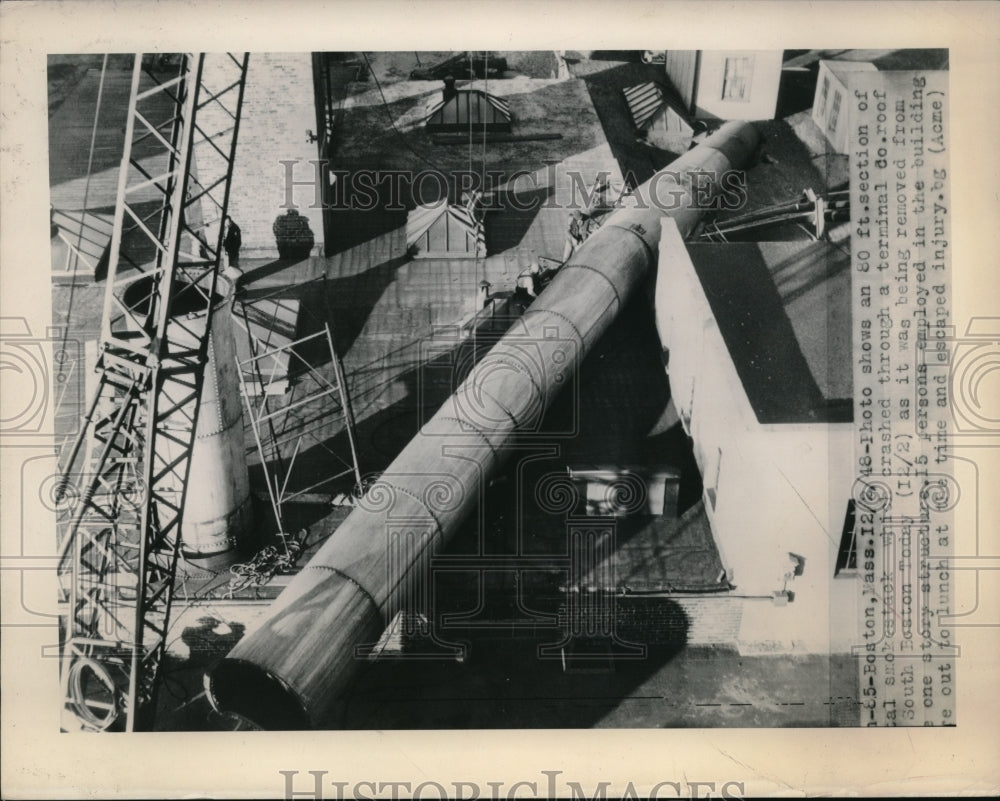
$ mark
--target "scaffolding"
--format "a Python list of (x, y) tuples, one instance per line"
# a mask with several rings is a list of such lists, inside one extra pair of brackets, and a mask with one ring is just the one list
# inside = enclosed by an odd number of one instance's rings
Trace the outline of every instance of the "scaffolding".
[[(291, 502), (333, 502), (332, 489), (348, 480), (350, 490), (339, 497), (359, 497), (364, 489), (358, 458), (354, 419), (342, 363), (336, 350), (327, 315), (311, 321), (317, 328), (310, 334), (292, 340), (297, 327), (298, 308), (284, 290), (252, 299), (241, 297), (233, 304), (247, 334), (250, 356), (237, 359), (243, 398), (267, 485), (267, 493), (282, 543), (287, 535), (285, 505)], [(305, 296), (317, 294), (325, 298), (325, 281), (318, 281), (319, 286), (295, 287)]]
[[(115, 213), (97, 367), (99, 381), (78, 436), (62, 458), (58, 498), (73, 497), (78, 503), (61, 536), (58, 573), (66, 610), (61, 637), (61, 678), (65, 707), (84, 731), (152, 729), (182, 536), (181, 521), (207, 355), (211, 310), (217, 296), (217, 279), (249, 54), (184, 54), (167, 74), (144, 65), (141, 53), (135, 57)], [(152, 167), (141, 157), (152, 149), (164, 154), (162, 167)], [(158, 119), (156, 109), (171, 109), (164, 119)]]

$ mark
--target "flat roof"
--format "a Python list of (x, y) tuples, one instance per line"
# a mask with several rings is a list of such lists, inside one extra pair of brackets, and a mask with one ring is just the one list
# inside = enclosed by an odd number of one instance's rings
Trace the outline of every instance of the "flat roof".
[(825, 66), (839, 78), (844, 79), (848, 73), (877, 71), (877, 67), (872, 62), (839, 61), (833, 60), (823, 60), (819, 63)]
[(687, 249), (756, 417), (761, 424), (850, 422), (853, 418), (849, 255), (833, 244), (820, 242), (722, 243), (690, 243)]

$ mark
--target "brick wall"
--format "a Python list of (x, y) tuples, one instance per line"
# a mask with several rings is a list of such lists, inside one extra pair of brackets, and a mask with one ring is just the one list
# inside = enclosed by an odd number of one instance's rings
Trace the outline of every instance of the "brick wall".
[[(615, 599), (614, 614), (616, 631), (626, 641), (656, 645), (682, 644), (691, 645), (738, 645), (744, 604), (761, 602), (720, 594), (692, 596), (620, 596)], [(564, 605), (560, 610), (560, 623), (567, 627), (572, 612)], [(605, 630), (606, 623), (592, 624), (596, 630)], [(594, 608), (585, 603), (590, 616), (595, 613)]]
[(688, 617), (688, 645), (734, 645), (738, 642), (744, 599), (721, 596), (675, 597), (674, 599)]
[[(246, 258), (269, 258), (278, 256), (271, 225), (277, 216), (285, 213), (286, 194), (284, 161), (297, 160), (293, 175), (295, 181), (309, 181), (315, 177), (315, 168), (309, 161), (318, 159), (317, 144), (308, 142), (307, 130), (317, 131), (311, 53), (253, 53), (250, 57), (230, 200), (230, 215), (242, 229), (243, 241), (242, 255)], [(315, 192), (311, 186), (297, 186), (292, 189), (291, 200), (308, 219), (315, 238), (314, 255), (322, 252), (323, 230), (321, 209), (315, 207)]]

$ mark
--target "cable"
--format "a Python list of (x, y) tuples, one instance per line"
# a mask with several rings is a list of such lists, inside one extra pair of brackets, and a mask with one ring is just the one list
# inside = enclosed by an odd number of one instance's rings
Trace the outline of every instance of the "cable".
[[(88, 158), (87, 169), (76, 252), (75, 266), (79, 264), (79, 255), (82, 245), (90, 187), (94, 153), (108, 59), (108, 55), (104, 53), (95, 108)], [(60, 345), (60, 353), (65, 354), (68, 340), (69, 326), (77, 283), (77, 271), (74, 266), (70, 281), (65, 323), (63, 327), (62, 338)], [(72, 465), (65, 465), (67, 472), (72, 469)], [(68, 435), (67, 440), (72, 436)]]
[[(470, 175), (472, 171), (473, 137), (473, 126), (471, 110), (471, 103), (467, 103), (467, 107), (469, 111), (469, 119), (468, 123), (469, 136), (468, 159), (468, 165), (467, 170)], [(468, 51), (469, 71), (469, 75), (475, 76), (475, 72), (472, 51)]]
[[(487, 116), (483, 114), (483, 137), (482, 142), (480, 180), (481, 197), (485, 191), (487, 128)], [(486, 281), (485, 260), (482, 265), (482, 279), (480, 279), (480, 260), (477, 237), (476, 249), (475, 276), (473, 291), (475, 299), (474, 306), (478, 306), (478, 285), (480, 280)], [(489, 69), (488, 56), (488, 51), (484, 51), (484, 101), (489, 104), (489, 92), (488, 73)], [(478, 346), (477, 330), (475, 326), (473, 332), (473, 347), (474, 361)], [(484, 245), (485, 250), (485, 211), (481, 223), (483, 227)]]
[[(405, 136), (397, 127), (391, 112), (381, 84), (373, 68), (366, 52), (361, 51), (362, 56), (379, 92), (381, 100), (393, 130), (407, 148), (420, 160), (442, 175), (447, 174), (430, 160), (414, 149)], [(482, 180), (485, 181), (487, 127), (487, 119), (484, 115), (483, 122), (483, 142), (481, 168)], [(473, 132), (472, 117), (470, 112), (469, 119), (469, 173), (471, 174), (473, 146)], [(475, 278), (479, 277), (479, 264), (478, 241), (476, 245)], [(469, 50), (469, 70), (474, 73), (473, 53)], [(484, 64), (485, 84), (488, 90), (488, 60)], [(478, 300), (478, 281), (474, 281), (473, 291)]]
[[(89, 198), (89, 191), (91, 178), (93, 158), (95, 147), (96, 137), (101, 105), (108, 58), (108, 54), (104, 54), (103, 58), (95, 109), (90, 146), (89, 151), (83, 205), (83, 211), (85, 215)], [(83, 226), (82, 223), (78, 237), (77, 250), (82, 246), (83, 236)]]
[[(473, 143), (473, 125), (471, 109), (471, 103), (467, 103), (467, 107), (469, 112), (469, 123), (468, 127), (469, 133), (468, 160), (467, 172), (471, 177), (472, 171)], [(478, 240), (474, 244), (475, 250), (473, 292), (475, 297), (476, 288), (475, 285), (478, 281), (479, 269)], [(474, 361), (477, 345), (477, 332), (475, 323), (472, 328), (473, 359)], [(469, 71), (470, 75), (475, 76), (475, 72), (472, 51), (468, 51)], [(478, 304), (474, 299), (473, 308), (475, 309)], [(461, 198), (456, 198), (456, 201), (460, 202)], [(473, 215), (473, 220), (475, 224), (475, 218)], [(477, 107), (481, 108), (481, 104)]]
[(361, 54), (375, 83), (381, 97), (382, 103), (394, 131), (406, 147), (418, 158), (443, 176), (445, 172), (427, 158), (414, 149), (402, 132), (398, 129), (389, 109), (389, 105), (377, 76), (365, 52), (361, 50)]

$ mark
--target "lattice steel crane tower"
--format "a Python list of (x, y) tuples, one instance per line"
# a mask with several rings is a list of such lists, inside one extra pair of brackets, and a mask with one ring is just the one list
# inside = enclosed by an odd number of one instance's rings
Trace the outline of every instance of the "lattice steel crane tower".
[[(68, 609), (61, 625), (61, 679), (66, 707), (86, 730), (147, 730), (152, 727), (181, 542), (181, 518), (208, 352), (208, 341), (248, 65), (248, 53), (183, 54), (171, 78), (144, 68), (141, 53), (134, 63), (97, 365), (98, 385), (80, 431), (64, 462), (59, 495), (72, 494), (78, 504), (61, 539), (59, 577)], [(150, 144), (167, 151), (164, 167), (150, 167)], [(157, 121), (155, 109), (173, 108), (166, 120)], [(131, 254), (153, 253), (149, 261)]]

